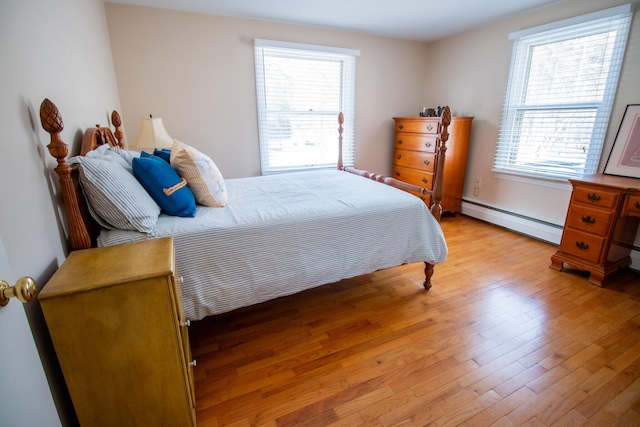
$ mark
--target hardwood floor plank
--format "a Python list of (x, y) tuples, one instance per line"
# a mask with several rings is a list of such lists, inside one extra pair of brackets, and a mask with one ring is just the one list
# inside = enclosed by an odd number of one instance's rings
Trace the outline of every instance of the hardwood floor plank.
[(506, 422), (506, 415), (512, 412), (519, 407), (535, 399), (536, 394), (527, 387), (522, 387), (504, 398), (501, 397), (485, 409), (466, 420), (463, 424), (466, 427), (482, 427), (496, 424), (502, 420)]
[(198, 362), (194, 374), (196, 381), (196, 416), (199, 427), (244, 426), (407, 426), (443, 425), (482, 426), (589, 426), (640, 425), (640, 273), (628, 270), (619, 271), (605, 289), (589, 284), (584, 273), (568, 269), (559, 272), (549, 268), (554, 246), (463, 216), (444, 218), (441, 223), (449, 248), (449, 259), (436, 267), (431, 291), (423, 291), (424, 263), (408, 264), (312, 289), (301, 293), (193, 322), (190, 332), (192, 351)]

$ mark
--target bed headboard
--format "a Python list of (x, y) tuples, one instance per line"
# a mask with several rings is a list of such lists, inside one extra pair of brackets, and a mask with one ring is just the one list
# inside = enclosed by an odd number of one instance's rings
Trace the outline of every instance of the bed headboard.
[[(51, 140), (47, 147), (50, 153), (57, 161), (57, 165), (54, 170), (59, 175), (60, 186), (68, 221), (71, 250), (87, 249), (95, 246), (100, 231), (100, 227), (90, 214), (87, 203), (80, 186), (77, 167), (70, 166), (66, 161), (69, 151), (68, 146), (60, 137), (64, 124), (58, 108), (48, 98), (42, 102), (40, 109), (40, 116), (41, 124), (45, 131), (49, 133)], [(451, 113), (448, 105), (444, 110), (442, 116), (439, 148), (440, 154), (436, 170), (436, 174), (432, 190), (416, 186), (388, 177), (349, 167), (343, 167), (342, 152), (342, 138), (344, 117), (341, 112), (338, 117), (339, 148), (338, 169), (366, 177), (405, 190), (416, 192), (425, 195), (431, 195), (432, 201), (431, 212), (439, 222), (442, 210), (440, 203), (442, 196), (442, 180), (448, 130), (451, 120)], [(102, 145), (117, 146), (124, 148), (123, 135), (121, 128), (121, 118), (117, 111), (112, 111), (111, 120), (115, 130), (97, 125), (86, 130), (83, 137), (80, 153), (82, 155)]]

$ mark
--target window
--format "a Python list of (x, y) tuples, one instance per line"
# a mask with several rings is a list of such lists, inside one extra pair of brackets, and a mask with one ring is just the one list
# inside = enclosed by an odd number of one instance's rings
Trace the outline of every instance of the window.
[(345, 116), (343, 139), (343, 162), (345, 166), (352, 166), (354, 162), (355, 58), (360, 52), (355, 50), (280, 42), (256, 39), (254, 45), (261, 163), (262, 174), (285, 171), (336, 167), (338, 156), (338, 113), (343, 112)]
[(493, 171), (560, 179), (598, 172), (597, 171), (622, 62), (633, 9), (630, 4), (511, 34), (509, 38), (514, 40), (512, 61)]

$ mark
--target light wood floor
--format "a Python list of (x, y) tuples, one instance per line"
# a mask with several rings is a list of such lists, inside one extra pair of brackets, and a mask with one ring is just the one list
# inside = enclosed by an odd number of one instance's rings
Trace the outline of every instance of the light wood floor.
[(640, 425), (640, 275), (629, 270), (621, 272), (606, 289), (590, 285), (582, 273), (548, 269), (555, 247), (466, 217), (446, 217), (442, 222), (450, 253), (447, 262), (436, 266), (433, 288), (427, 293), (421, 288), (423, 264), (411, 264), (344, 281), (271, 302), (196, 322), (190, 328), (196, 364), (197, 426), (413, 426), (438, 425), (491, 426), (591, 426)]

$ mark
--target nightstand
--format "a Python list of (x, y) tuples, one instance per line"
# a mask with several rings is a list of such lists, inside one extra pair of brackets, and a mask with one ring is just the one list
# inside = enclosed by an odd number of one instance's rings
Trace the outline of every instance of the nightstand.
[(599, 286), (617, 270), (631, 264), (630, 254), (637, 231), (640, 218), (640, 179), (619, 177), (600, 174), (595, 174), (576, 179), (570, 179), (573, 189), (559, 250), (551, 257), (551, 269), (562, 270), (563, 263), (580, 270), (584, 270), (590, 273), (589, 282)]
[(73, 251), (45, 286), (38, 296), (63, 374), (81, 425), (94, 426), (195, 426), (195, 404), (192, 361), (186, 321), (183, 317), (179, 282), (175, 275), (173, 240), (169, 237), (106, 247)]

